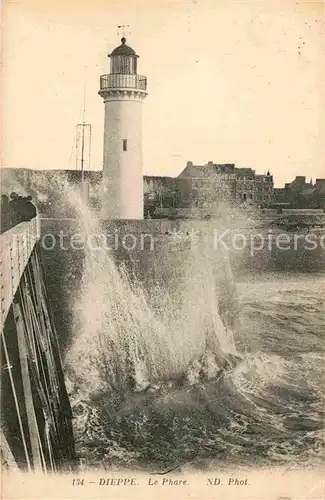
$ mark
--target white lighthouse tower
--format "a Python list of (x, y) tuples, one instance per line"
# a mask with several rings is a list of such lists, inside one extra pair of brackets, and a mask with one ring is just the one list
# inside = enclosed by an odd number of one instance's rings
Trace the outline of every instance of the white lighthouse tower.
[(100, 77), (100, 87), (99, 94), (103, 98), (105, 106), (105, 112), (103, 164), (102, 203), (102, 217), (106, 219), (143, 219), (143, 182), (142, 159), (142, 103), (147, 94), (147, 78), (137, 74), (137, 61), (139, 57), (133, 49), (126, 44), (126, 40), (123, 36), (120, 44), (110, 55), (110, 73)]

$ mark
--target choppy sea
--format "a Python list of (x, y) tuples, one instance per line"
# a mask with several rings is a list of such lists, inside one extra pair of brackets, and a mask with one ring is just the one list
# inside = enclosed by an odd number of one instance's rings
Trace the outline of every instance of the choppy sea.
[(263, 466), (277, 465), (314, 467), (324, 462), (325, 389), (324, 385), (325, 275), (286, 275), (266, 274), (236, 284), (239, 301), (239, 320), (234, 339), (239, 359), (232, 367), (207, 378), (198, 369), (196, 376), (182, 380), (165, 380), (142, 391), (89, 391), (85, 398), (79, 390), (72, 394), (76, 443), (81, 465), (85, 467), (148, 469), (163, 470), (190, 465), (204, 469), (217, 465), (219, 469), (230, 465)]

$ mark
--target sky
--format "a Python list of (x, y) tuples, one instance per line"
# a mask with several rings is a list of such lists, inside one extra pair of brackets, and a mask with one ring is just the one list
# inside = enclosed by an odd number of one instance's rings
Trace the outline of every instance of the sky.
[(138, 72), (147, 76), (149, 94), (144, 103), (143, 134), (143, 168), (146, 175), (178, 175), (189, 160), (200, 165), (209, 161), (234, 163), (239, 167), (251, 167), (258, 173), (273, 172), (277, 188), (301, 174), (309, 178), (325, 177), (325, 52), (325, 8), (322, 2), (284, 0), (278, 1), (166, 0), (121, 0), (117, 2), (108, 0), (4, 0), (2, 7), (2, 62), (3, 70), (2, 93), (2, 166), (40, 168), (75, 168), (76, 125), (82, 121), (84, 94), (86, 107), (85, 120), (92, 125), (91, 170), (102, 169), (104, 105), (98, 93), (100, 75), (109, 72), (108, 55), (120, 42), (119, 24), (131, 25), (126, 30), (127, 43), (140, 55)]

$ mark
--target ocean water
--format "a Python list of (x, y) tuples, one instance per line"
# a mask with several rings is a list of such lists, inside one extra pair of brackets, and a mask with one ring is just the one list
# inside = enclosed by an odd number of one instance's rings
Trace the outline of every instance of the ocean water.
[[(72, 403), (77, 451), (83, 468), (150, 470), (162, 471), (190, 467), (204, 469), (216, 467), (282, 465), (315, 467), (324, 461), (324, 354), (325, 316), (324, 275), (264, 274), (235, 283), (226, 255), (214, 255), (204, 242), (191, 241), (185, 236), (165, 246), (156, 267), (170, 270), (169, 275), (157, 271), (149, 291), (125, 267), (119, 267), (108, 250), (86, 251), (82, 287), (76, 294), (74, 309), (74, 337), (66, 358), (67, 383)], [(90, 218), (84, 217), (85, 232), (101, 231)]]

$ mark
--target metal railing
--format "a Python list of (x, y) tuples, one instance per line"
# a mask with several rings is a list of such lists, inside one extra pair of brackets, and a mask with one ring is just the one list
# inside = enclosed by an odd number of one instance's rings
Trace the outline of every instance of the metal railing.
[(100, 91), (112, 89), (126, 88), (135, 89), (139, 90), (146, 91), (147, 87), (147, 78), (144, 76), (132, 74), (107, 74), (100, 77)]
[(0, 286), (0, 300), (1, 304), (0, 317), (0, 329), (2, 330), (14, 296), (18, 287), (23, 273), (36, 243), (40, 239), (39, 218), (35, 217), (30, 221), (26, 222), (22, 222), (0, 235)]

